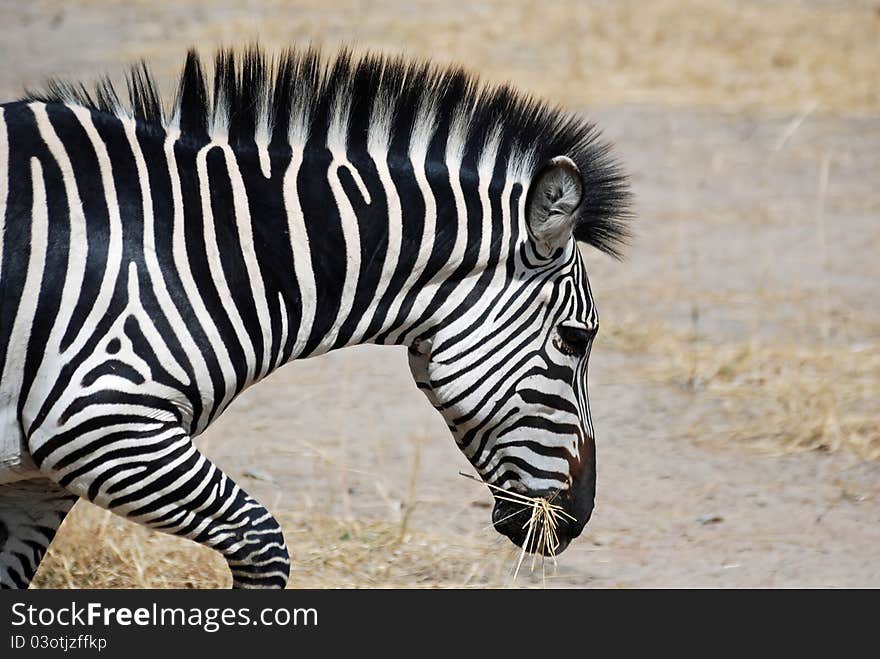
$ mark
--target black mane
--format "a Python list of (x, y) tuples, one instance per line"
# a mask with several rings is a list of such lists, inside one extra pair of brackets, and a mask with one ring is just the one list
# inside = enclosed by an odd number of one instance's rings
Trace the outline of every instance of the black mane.
[(550, 158), (565, 154), (577, 164), (583, 177), (585, 196), (578, 211), (575, 238), (618, 258), (630, 235), (628, 227), (630, 194), (625, 176), (593, 123), (505, 85), (490, 87), (462, 69), (371, 54), (356, 57), (348, 49), (328, 58), (315, 49), (285, 51), (280, 57), (271, 59), (254, 46), (240, 53), (222, 49), (215, 57), (213, 81), (210, 85), (198, 54), (189, 50), (173, 104), (166, 109), (148, 67), (142, 63), (131, 68), (127, 77), (128, 105), (122, 102), (112, 83), (106, 77), (91, 90), (81, 83), (49, 82), (44, 91), (30, 92), (21, 100), (82, 105), (92, 110), (131, 117), (141, 123), (177, 127), (182, 134), (207, 140), (221, 129), (231, 144), (253, 144), (258, 138), (281, 145), (287, 143), (294, 122), (305, 122), (310, 136), (326, 131), (335, 105), (341, 100), (348, 104), (348, 139), (363, 140), (377, 101), (393, 109), (393, 138), (402, 133), (407, 141), (420, 108), (429, 102), (434, 109), (437, 131), (448, 130), (454, 119), (467, 118), (467, 143), (481, 148), (492, 137), (497, 137), (501, 156), (528, 160), (527, 174), (533, 177)]

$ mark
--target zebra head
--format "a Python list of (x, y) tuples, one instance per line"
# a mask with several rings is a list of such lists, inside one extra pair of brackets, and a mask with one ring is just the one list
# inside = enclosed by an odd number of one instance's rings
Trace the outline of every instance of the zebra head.
[(574, 239), (588, 203), (581, 204), (586, 185), (577, 165), (566, 156), (551, 159), (527, 184), (516, 204), (515, 233), (509, 254), (497, 266), (505, 275), (494, 279), (474, 302), (472, 295), (462, 315), (438, 328), (430, 338), (410, 346), (410, 366), (417, 383), (445, 419), (462, 451), (495, 495), (493, 525), (520, 547), (525, 542), (530, 511), (504, 492), (549, 499), (567, 512), (559, 529), (559, 552), (581, 533), (593, 511), (596, 475), (594, 435), (587, 393), (587, 367), (591, 346), (598, 327), (598, 319), (581, 254)]

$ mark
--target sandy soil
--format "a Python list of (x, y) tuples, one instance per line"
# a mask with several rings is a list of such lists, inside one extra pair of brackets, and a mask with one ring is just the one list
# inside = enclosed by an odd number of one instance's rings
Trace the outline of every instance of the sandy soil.
[[(639, 214), (637, 239), (625, 263), (587, 254), (604, 328), (591, 362), (591, 399), (598, 440), (599, 483), (596, 512), (583, 537), (563, 554), (547, 586), (880, 586), (880, 441), (876, 408), (880, 387), (874, 366), (880, 353), (880, 187), (880, 118), (869, 90), (852, 102), (853, 114), (833, 105), (834, 90), (805, 83), (806, 95), (774, 96), (765, 108), (743, 111), (714, 80), (703, 95), (662, 77), (640, 87), (637, 78), (609, 78), (612, 92), (604, 103), (593, 97), (589, 111), (615, 142), (632, 176)], [(410, 381), (402, 348), (361, 347), (290, 365), (244, 394), (201, 440), (201, 448), (274, 511), (311, 511), (341, 519), (383, 520), (495, 547), (503, 565), (512, 566), (516, 553), (489, 526), (488, 492), (457, 474), (469, 470), (442, 423)], [(8, 99), (49, 73), (92, 74), (146, 53), (169, 72), (188, 42), (243, 41), (254, 21), (270, 42), (281, 40), (283, 30), (266, 22), (278, 3), (218, 3), (174, 3), (174, 7), (98, 2), (66, 3), (62, 11), (45, 2), (0, 7), (2, 23), (16, 26), (1, 46), (0, 88)], [(376, 4), (358, 29), (350, 28), (353, 3), (331, 3), (323, 13), (307, 1), (285, 15), (291, 38), (320, 35), (329, 43), (352, 39), (467, 61), (476, 69), (502, 70), (509, 44), (470, 46), (465, 37), (473, 27), (449, 18), (457, 3)], [(730, 378), (711, 360), (745, 345), (761, 377)], [(564, 72), (546, 83), (557, 99), (579, 109), (592, 99), (565, 91)], [(537, 78), (514, 57), (506, 75), (529, 86)], [(433, 22), (440, 26), (424, 47), (417, 26)], [(478, 11), (494, 3), (473, 3), (477, 25), (492, 23)], [(773, 16), (792, 3), (766, 3)], [(829, 12), (842, 3), (809, 3)], [(810, 356), (827, 355), (820, 371)], [(875, 46), (854, 42), (855, 54)], [(534, 574), (517, 583), (540, 584)], [(617, 60), (624, 74), (634, 65)]]

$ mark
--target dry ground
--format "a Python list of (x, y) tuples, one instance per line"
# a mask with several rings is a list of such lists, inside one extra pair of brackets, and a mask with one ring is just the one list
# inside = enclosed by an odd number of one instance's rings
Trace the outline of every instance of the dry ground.
[[(583, 537), (560, 557), (558, 569), (519, 577), (517, 584), (559, 586), (880, 586), (880, 297), (880, 6), (877, 2), (707, 1), (614, 2), (402, 1), (123, 2), (0, 3), (4, 34), (0, 90), (7, 99), (52, 73), (85, 78), (146, 56), (170, 82), (185, 47), (246, 42), (258, 37), (270, 47), (312, 39), (331, 46), (346, 42), (463, 63), (493, 79), (511, 81), (597, 118), (631, 170), (638, 207), (638, 237), (625, 264), (587, 254), (604, 325), (591, 362), (591, 395), (598, 436), (599, 490), (595, 515)], [(456, 474), (468, 468), (442, 423), (411, 384), (400, 349), (364, 347), (289, 366), (245, 394), (201, 440), (202, 448), (281, 518), (294, 559), (293, 586), (508, 586), (516, 551), (490, 529), (487, 491)], [(152, 533), (82, 504), (67, 519), (37, 577), (37, 586), (219, 586), (230, 582), (222, 562), (208, 550)]]

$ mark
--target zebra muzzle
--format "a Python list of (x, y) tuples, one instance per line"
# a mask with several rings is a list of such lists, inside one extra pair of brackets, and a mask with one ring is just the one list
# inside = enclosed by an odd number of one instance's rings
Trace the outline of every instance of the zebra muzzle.
[(541, 496), (531, 497), (514, 493), (496, 493), (492, 516), (493, 526), (499, 533), (506, 536), (516, 545), (525, 548), (526, 552), (547, 556), (554, 556), (562, 552), (583, 527), (576, 518), (566, 511), (564, 506), (554, 498)]

